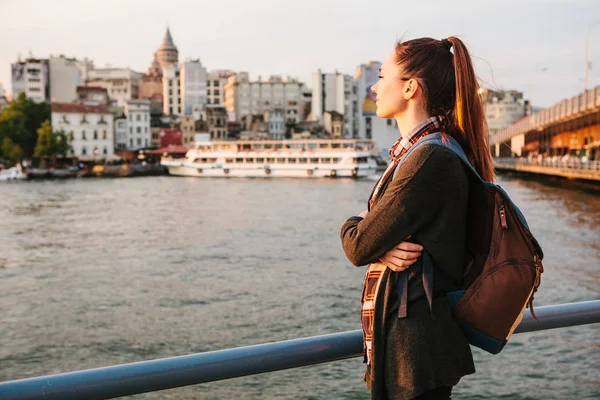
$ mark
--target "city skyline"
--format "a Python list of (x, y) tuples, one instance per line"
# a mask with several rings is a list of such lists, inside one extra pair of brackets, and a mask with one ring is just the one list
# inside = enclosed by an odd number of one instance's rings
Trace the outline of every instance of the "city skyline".
[(0, 82), (7, 92), (11, 92), (10, 66), (18, 57), (27, 58), (30, 50), (34, 57), (43, 58), (59, 54), (80, 59), (90, 58), (98, 69), (109, 64), (114, 67), (128, 67), (141, 72), (146, 71), (168, 25), (182, 61), (188, 58), (198, 58), (209, 70), (226, 69), (249, 72), (252, 79), (274, 75), (294, 76), (311, 87), (311, 74), (319, 69), (353, 74), (358, 65), (374, 60), (384, 60), (398, 38), (410, 39), (423, 36), (438, 38), (455, 35), (463, 39), (471, 51), (478, 75), (485, 87), (522, 91), (534, 106), (545, 107), (582, 92), (584, 85), (586, 36), (589, 32), (590, 69), (588, 88), (600, 84), (600, 68), (593, 67), (600, 62), (600, 18), (595, 19), (590, 15), (599, 15), (600, 4), (591, 0), (565, 0), (491, 1), (484, 4), (467, 0), (448, 3), (429, 1), (408, 5), (392, 5), (392, 1), (381, 1), (375, 7), (363, 1), (343, 2), (335, 0), (326, 2), (306, 1), (301, 8), (266, 0), (251, 4), (223, 1), (218, 3), (200, 2), (188, 5), (176, 0), (169, 3), (169, 8), (155, 1), (118, 3), (114, 1), (90, 4), (81, 13), (81, 4), (70, 0), (49, 3), (33, 1), (27, 4), (0, 2), (0, 13), (4, 16), (0, 33), (11, 41), (3, 41), (0, 53)]

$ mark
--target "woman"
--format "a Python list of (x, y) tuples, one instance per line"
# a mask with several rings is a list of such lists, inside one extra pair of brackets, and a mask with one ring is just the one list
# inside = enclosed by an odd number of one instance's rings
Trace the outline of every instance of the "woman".
[[(445, 147), (427, 144), (415, 150), (397, 167), (399, 159), (420, 139), (431, 133), (440, 132), (451, 136), (460, 143), (478, 173), (488, 182), (494, 179), (493, 165), (487, 142), (487, 129), (478, 85), (470, 56), (463, 42), (454, 36), (443, 40), (424, 38), (398, 43), (381, 68), (380, 80), (371, 88), (377, 97), (377, 115), (381, 118), (396, 118), (401, 135), (390, 151), (392, 162), (377, 183), (369, 200), (368, 210), (347, 220), (340, 231), (343, 247), (348, 259), (356, 266), (368, 265), (363, 291), (361, 320), (362, 320), (366, 368), (365, 379), (373, 399), (449, 399), (452, 389), (463, 376), (475, 372), (470, 346), (453, 319), (445, 293), (458, 289), (463, 273), (469, 184), (467, 172), (457, 155)], [(427, 272), (427, 265), (434, 265), (431, 273)]]

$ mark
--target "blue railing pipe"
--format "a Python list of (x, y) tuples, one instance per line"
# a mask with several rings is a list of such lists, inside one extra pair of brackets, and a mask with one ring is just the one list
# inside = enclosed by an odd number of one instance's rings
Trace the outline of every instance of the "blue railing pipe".
[[(136, 394), (286, 369), (362, 356), (362, 331), (352, 331), (237, 348), (148, 361), (32, 378), (0, 383), (0, 400), (70, 400), (107, 399)], [(537, 322), (528, 311), (516, 331), (520, 333), (600, 322), (600, 300), (549, 306), (536, 308)]]

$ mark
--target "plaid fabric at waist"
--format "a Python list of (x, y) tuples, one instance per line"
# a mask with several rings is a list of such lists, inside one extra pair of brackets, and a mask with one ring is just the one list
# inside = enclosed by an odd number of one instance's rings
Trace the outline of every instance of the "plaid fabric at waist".
[(375, 302), (382, 275), (387, 267), (382, 263), (372, 263), (367, 268), (363, 289), (363, 293), (361, 315), (361, 322), (363, 333), (363, 347), (365, 358), (365, 362), (370, 365), (372, 357), (373, 329)]

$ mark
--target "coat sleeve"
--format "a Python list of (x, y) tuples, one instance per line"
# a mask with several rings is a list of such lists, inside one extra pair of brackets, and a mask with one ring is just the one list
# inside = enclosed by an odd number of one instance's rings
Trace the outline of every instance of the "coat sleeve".
[(443, 202), (445, 197), (452, 189), (448, 183), (451, 180), (445, 179), (451, 156), (444, 151), (442, 147), (431, 145), (425, 145), (412, 153), (406, 161), (400, 167), (396, 176), (388, 186), (381, 198), (374, 206), (364, 219), (357, 217), (350, 217), (341, 228), (341, 236), (342, 246), (347, 257), (354, 266), (361, 266), (375, 262), (389, 250), (412, 235), (418, 235), (419, 230), (433, 220)]

